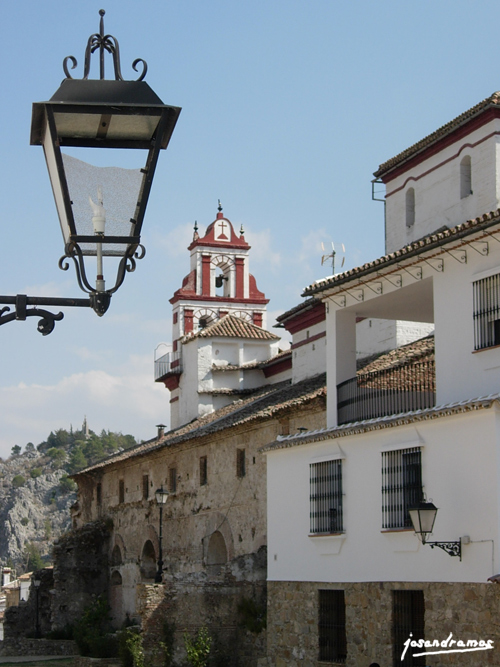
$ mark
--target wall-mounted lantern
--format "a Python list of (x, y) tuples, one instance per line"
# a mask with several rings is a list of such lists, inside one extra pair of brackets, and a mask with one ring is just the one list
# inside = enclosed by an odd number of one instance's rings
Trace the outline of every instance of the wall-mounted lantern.
[(462, 540), (441, 542), (435, 541), (431, 542), (427, 541), (427, 536), (432, 533), (438, 509), (432, 502), (425, 501), (421, 501), (416, 505), (408, 509), (415, 533), (421, 540), (423, 544), (428, 544), (431, 548), (438, 547), (442, 549), (451, 556), (459, 557), (461, 561), (462, 553), (461, 548), (462, 544)]

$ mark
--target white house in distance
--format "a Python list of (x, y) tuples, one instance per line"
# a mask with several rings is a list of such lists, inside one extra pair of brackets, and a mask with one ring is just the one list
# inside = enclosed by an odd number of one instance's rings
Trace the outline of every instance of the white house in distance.
[[(500, 125), (500, 94), (496, 93), (380, 167), (374, 175), (387, 186), (386, 255), (367, 264), (308, 286), (303, 295), (323, 302), (326, 307), (327, 398), (327, 429), (280, 437), (262, 449), (267, 453), (268, 499), (268, 664), (291, 667), (329, 663), (360, 667), (372, 665), (500, 665), (500, 586), (487, 580), (500, 572)], [(363, 318), (434, 324), (435, 361), (402, 363), (384, 372), (356, 374), (356, 322)], [(431, 500), (438, 509), (432, 535), (424, 536), (425, 544), (415, 535), (408, 509)], [(414, 655), (433, 648), (405, 646), (408, 640), (447, 641), (449, 653)], [(475, 651), (461, 651), (468, 641), (477, 642)]]

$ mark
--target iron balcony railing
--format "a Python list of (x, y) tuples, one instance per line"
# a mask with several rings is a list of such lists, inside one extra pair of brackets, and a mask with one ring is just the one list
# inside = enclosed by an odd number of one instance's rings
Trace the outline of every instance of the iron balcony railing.
[(365, 373), (360, 373), (354, 378), (348, 380), (338, 385), (337, 390), (338, 423), (342, 424), (427, 408), (435, 406), (435, 365), (433, 359), (421, 362)]
[(182, 373), (182, 365), (179, 352), (169, 352), (156, 359), (155, 360), (155, 381), (170, 373)]

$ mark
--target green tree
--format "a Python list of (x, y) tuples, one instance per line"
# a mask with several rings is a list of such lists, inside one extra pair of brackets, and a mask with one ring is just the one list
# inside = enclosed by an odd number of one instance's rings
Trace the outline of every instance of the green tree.
[(52, 447), (47, 450), (47, 454), (50, 458), (58, 467), (62, 465), (66, 459), (66, 452), (60, 448)]
[(35, 467), (30, 470), (30, 477), (34, 479), (40, 477), (42, 474), (42, 469), (40, 468)]
[(45, 565), (38, 548), (33, 542), (30, 542), (25, 544), (25, 557), (27, 560), (27, 571), (29, 572), (37, 570), (44, 568)]
[(87, 460), (81, 448), (77, 446), (78, 447), (74, 447), (70, 454), (68, 463), (66, 467), (69, 472), (72, 473), (76, 472), (87, 466)]
[(24, 486), (26, 480), (25, 479), (22, 475), (19, 474), (15, 476), (14, 477), (12, 481), (12, 486), (15, 488), (19, 488), (23, 486)]
[(76, 488), (76, 483), (66, 475), (64, 475), (60, 478), (59, 482), (59, 486), (61, 490), (62, 493), (68, 493), (73, 492)]
[(187, 633), (185, 633), (183, 638), (189, 664), (193, 667), (206, 667), (210, 654), (212, 639), (206, 627), (201, 627), (195, 637), (193, 637)]
[(18, 456), (21, 452), (21, 447), (18, 445), (14, 445), (11, 449), (12, 455), (14, 456)]
[(33, 452), (35, 451), (35, 447), (33, 443), (32, 442), (28, 442), (25, 446), (25, 452)]

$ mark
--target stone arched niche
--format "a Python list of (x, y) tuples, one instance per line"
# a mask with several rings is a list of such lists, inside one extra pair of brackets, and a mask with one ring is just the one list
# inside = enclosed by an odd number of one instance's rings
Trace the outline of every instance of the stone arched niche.
[(119, 571), (118, 570), (114, 570), (111, 575), (111, 585), (114, 586), (121, 586), (122, 584), (122, 577)]
[(224, 537), (220, 531), (216, 531), (210, 536), (208, 544), (206, 561), (207, 565), (221, 565), (226, 563), (228, 559), (228, 553)]
[(148, 539), (144, 544), (141, 557), (140, 564), (141, 576), (143, 580), (147, 580), (154, 579), (157, 571), (157, 560), (155, 550), (152, 541)]
[(122, 553), (120, 548), (118, 544), (117, 543), (113, 549), (111, 556), (111, 565), (114, 566), (118, 566), (122, 564), (123, 562)]

